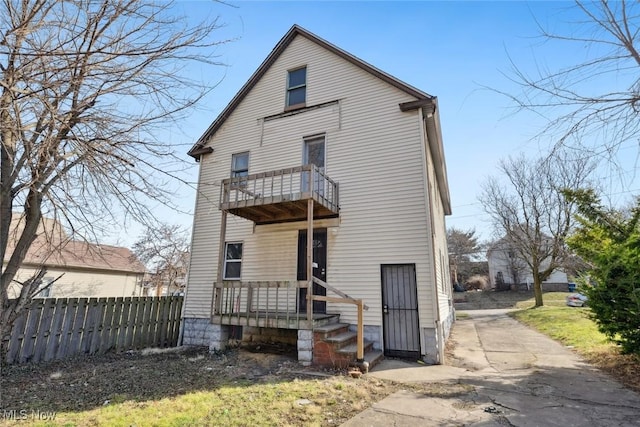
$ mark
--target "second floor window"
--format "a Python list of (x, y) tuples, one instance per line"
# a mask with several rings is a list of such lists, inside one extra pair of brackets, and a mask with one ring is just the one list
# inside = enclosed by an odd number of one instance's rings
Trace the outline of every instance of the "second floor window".
[(243, 177), (248, 175), (249, 152), (244, 152), (242, 153), (232, 154), (231, 178), (238, 177)]
[(302, 67), (288, 72), (287, 89), (286, 107), (300, 106), (304, 106), (306, 102), (306, 67)]

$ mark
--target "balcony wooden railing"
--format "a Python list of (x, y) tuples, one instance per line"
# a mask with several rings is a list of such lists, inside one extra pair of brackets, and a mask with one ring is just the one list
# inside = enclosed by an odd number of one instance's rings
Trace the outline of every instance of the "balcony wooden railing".
[(251, 220), (257, 223), (275, 222), (287, 220), (306, 219), (304, 200), (312, 199), (315, 201), (314, 210), (314, 217), (319, 218), (337, 215), (339, 211), (339, 185), (325, 174), (315, 165), (306, 165), (298, 167), (290, 168), (225, 179), (222, 181), (220, 201), (220, 209)]
[[(243, 325), (261, 327), (296, 329), (313, 329), (313, 319), (323, 316), (315, 314), (311, 320), (306, 313), (300, 313), (298, 306), (298, 289), (303, 288), (313, 289), (307, 281), (254, 281), (250, 282), (234, 281), (224, 281), (214, 284), (214, 293), (212, 301), (212, 323), (228, 325)], [(338, 295), (340, 298), (317, 295), (311, 295), (309, 307), (313, 306), (312, 301), (324, 301), (328, 302), (354, 304), (357, 308), (357, 359), (362, 361), (364, 348), (363, 317), (363, 310), (369, 310), (361, 299), (355, 299), (321, 280), (314, 277), (313, 282)]]

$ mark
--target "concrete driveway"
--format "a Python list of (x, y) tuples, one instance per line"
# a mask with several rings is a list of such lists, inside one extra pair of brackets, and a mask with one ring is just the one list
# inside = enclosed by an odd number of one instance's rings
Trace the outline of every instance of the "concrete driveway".
[(401, 391), (388, 397), (343, 425), (348, 427), (397, 425), (432, 426), (640, 426), (640, 396), (624, 388), (620, 384), (583, 361), (569, 349), (539, 333), (524, 326), (506, 315), (509, 310), (477, 310), (464, 312), (470, 317), (458, 320), (454, 326), (451, 339), (455, 342), (455, 352), (448, 365), (426, 366), (400, 360), (385, 360), (368, 375), (402, 382), (424, 384), (423, 392)]

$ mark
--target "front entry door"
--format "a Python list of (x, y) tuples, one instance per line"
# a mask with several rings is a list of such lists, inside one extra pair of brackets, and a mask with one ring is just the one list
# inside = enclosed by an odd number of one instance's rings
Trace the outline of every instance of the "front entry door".
[(382, 292), (383, 320), (384, 354), (391, 357), (403, 357), (417, 359), (420, 355), (420, 347), (418, 313), (417, 290), (415, 264), (402, 264), (398, 265), (381, 265)]
[[(316, 229), (313, 234), (313, 260), (314, 264), (313, 271), (313, 276), (326, 282), (327, 239), (327, 229)], [(306, 274), (307, 262), (306, 256), (307, 244), (307, 230), (300, 230), (298, 238), (297, 280), (307, 280)], [(306, 313), (307, 305), (307, 288), (299, 288), (298, 308), (300, 312)], [(313, 301), (313, 313), (326, 313), (326, 301)], [(313, 288), (314, 295), (326, 296), (326, 289), (323, 287), (314, 283)]]

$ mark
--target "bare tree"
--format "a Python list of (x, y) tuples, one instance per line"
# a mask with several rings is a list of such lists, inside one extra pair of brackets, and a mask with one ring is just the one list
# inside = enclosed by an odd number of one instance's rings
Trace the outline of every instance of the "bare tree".
[(585, 61), (560, 67), (539, 66), (535, 74), (526, 72), (513, 62), (511, 79), (522, 88), (521, 92), (507, 94), (519, 108), (529, 110), (549, 120), (542, 133), (547, 137), (551, 135), (557, 137), (555, 146), (578, 146), (593, 141), (593, 145), (588, 148), (598, 154), (613, 155), (624, 142), (631, 140), (635, 142), (640, 131), (639, 113), (640, 109), (640, 2), (635, 2), (601, 0), (593, 2), (576, 1), (576, 7), (570, 10), (578, 10), (584, 18), (565, 25), (563, 34), (550, 31), (539, 25), (542, 36), (556, 51), (585, 52)]
[[(3, 261), (0, 279), (0, 338), (9, 331), (11, 322), (30, 300), (40, 285), (38, 277), (24, 282), (18, 299), (9, 300), (7, 291), (35, 238), (41, 236), (43, 216), (59, 221), (70, 236), (92, 239), (111, 226), (133, 219), (143, 222), (154, 216), (151, 207), (170, 202), (169, 184), (181, 168), (166, 138), (166, 129), (176, 124), (212, 87), (188, 76), (187, 64), (198, 62), (218, 66), (214, 58), (216, 18), (194, 25), (176, 14), (176, 9), (169, 1), (121, 0), (86, 1), (82, 0), (4, 0), (0, 5), (0, 257)], [(15, 215), (22, 223), (21, 227), (11, 227)]]
[(177, 225), (161, 224), (156, 227), (148, 227), (133, 247), (133, 251), (140, 260), (147, 265), (150, 272), (149, 285), (155, 289), (156, 296), (162, 296), (162, 290), (165, 286), (169, 293), (182, 290), (185, 284), (189, 258), (189, 235), (184, 229)]
[(447, 229), (447, 243), (449, 254), (451, 273), (452, 278), (455, 284), (459, 283), (459, 273), (463, 273), (465, 279), (472, 275), (471, 263), (481, 257), (482, 246), (479, 241), (474, 229), (468, 230), (463, 230), (453, 227)]
[(564, 152), (558, 152), (555, 157), (532, 160), (528, 159), (524, 156), (502, 160), (498, 166), (506, 184), (494, 177), (488, 179), (484, 184), (480, 200), (486, 212), (491, 216), (496, 231), (504, 237), (504, 243), (514, 252), (513, 256), (525, 262), (533, 277), (536, 306), (543, 306), (541, 283), (551, 275), (554, 270), (562, 266), (568, 254), (565, 243), (565, 238), (571, 229), (574, 203), (564, 197), (561, 191), (565, 189), (575, 189), (584, 187), (590, 174), (596, 166), (593, 160)]

